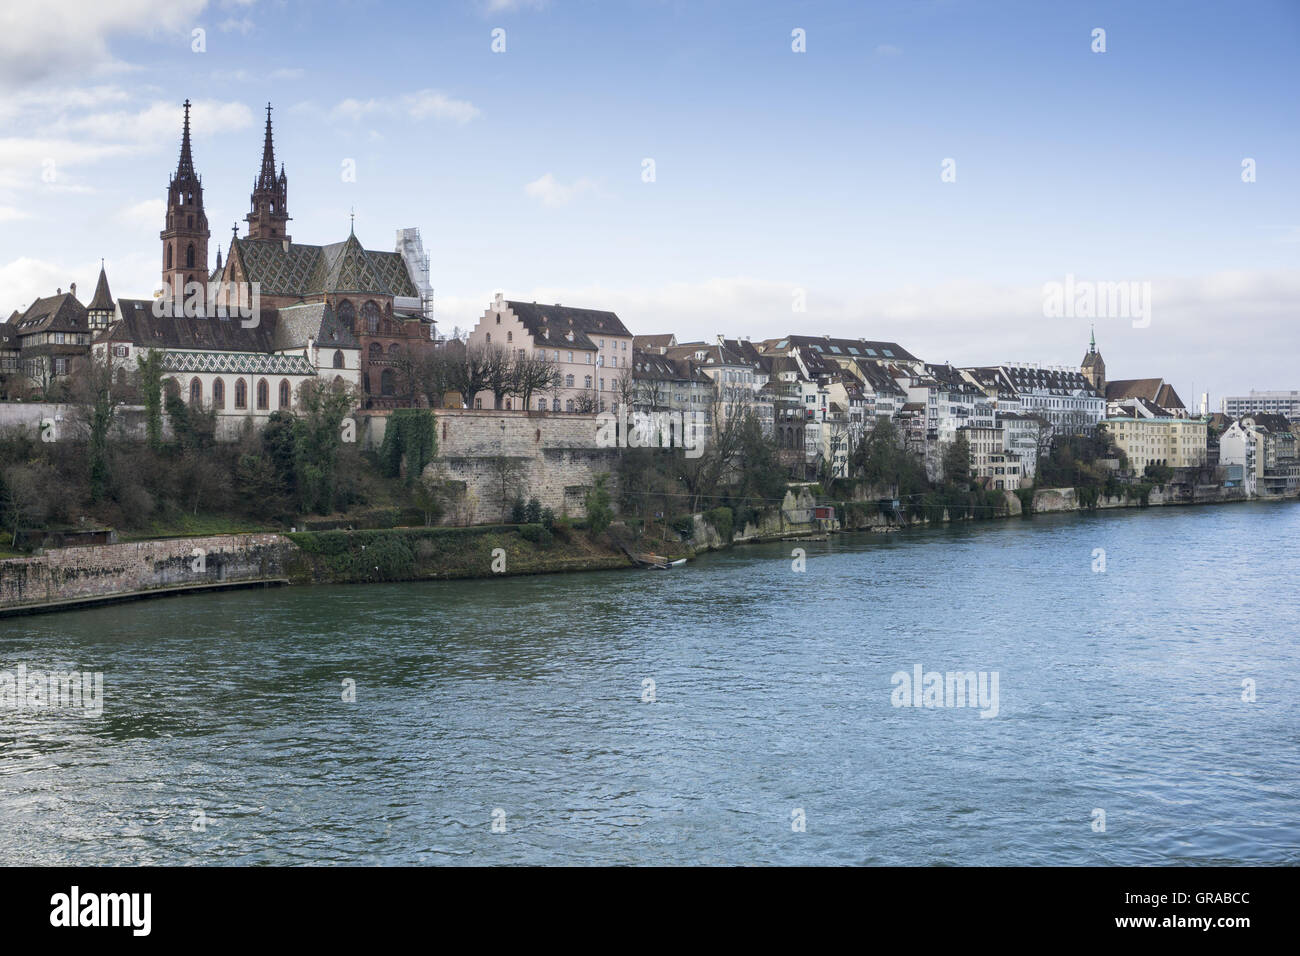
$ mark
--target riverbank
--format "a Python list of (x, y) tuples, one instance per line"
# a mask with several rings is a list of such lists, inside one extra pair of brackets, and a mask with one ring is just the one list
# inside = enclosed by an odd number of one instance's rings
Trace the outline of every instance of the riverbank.
[[(955, 519), (882, 510), (877, 502), (852, 502), (828, 509), (833, 517), (818, 517), (808, 494), (790, 495), (781, 507), (763, 513), (735, 529), (729, 508), (694, 516), (684, 541), (667, 534), (652, 538), (620, 525), (598, 536), (579, 526), (504, 525), (376, 529), (198, 536), (50, 549), (33, 557), (0, 559), (0, 617), (74, 609), (99, 604), (242, 587), (467, 579), (637, 568), (633, 553), (649, 551), (675, 560), (742, 544), (814, 538), (841, 531), (888, 532), (960, 522), (1024, 516), (1020, 497), (1007, 492), (1005, 513)], [(1042, 489), (1032, 496), (1031, 515), (1255, 501), (1236, 495), (1180, 500), (1153, 491), (1147, 499), (1103, 498), (1089, 504), (1069, 489)]]

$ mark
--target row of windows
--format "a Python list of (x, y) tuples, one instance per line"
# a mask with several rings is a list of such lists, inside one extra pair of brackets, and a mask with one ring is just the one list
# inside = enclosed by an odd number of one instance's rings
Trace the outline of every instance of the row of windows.
[[(224, 409), (226, 405), (226, 384), (222, 378), (218, 378), (213, 381), (211, 392), (211, 406), (216, 409)], [(235, 409), (246, 409), (248, 405), (248, 385), (246, 379), (240, 378), (235, 381), (233, 399)], [(262, 377), (256, 384), (256, 409), (261, 410), (269, 410), (270, 386), (266, 379)], [(190, 380), (189, 391), (189, 404), (201, 407), (204, 403), (204, 394), (203, 383), (197, 376)], [(291, 387), (288, 379), (281, 379), (278, 388), (279, 409), (287, 409), (291, 407)], [(168, 379), (169, 385), (175, 385), (175, 379)]]

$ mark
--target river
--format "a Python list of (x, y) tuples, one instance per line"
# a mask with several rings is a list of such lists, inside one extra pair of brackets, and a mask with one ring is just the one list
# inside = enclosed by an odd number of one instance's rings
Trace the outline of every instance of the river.
[[(102, 715), (47, 708), (0, 708), (0, 852), (7, 864), (1208, 864), (1300, 862), (1300, 658), (1296, 593), (1300, 508), (1292, 504), (1242, 504), (1004, 520), (883, 535), (845, 534), (820, 542), (742, 546), (667, 572), (621, 571), (468, 581), (218, 593), (0, 621), (0, 670), (103, 672)], [(916, 668), (997, 675), (996, 716), (975, 707), (898, 706), (895, 674)], [(806, 550), (805, 570), (795, 571), (794, 547)]]

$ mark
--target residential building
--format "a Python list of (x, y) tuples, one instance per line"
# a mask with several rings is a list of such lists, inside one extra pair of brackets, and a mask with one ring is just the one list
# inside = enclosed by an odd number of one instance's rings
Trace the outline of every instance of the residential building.
[[(632, 375), (633, 337), (615, 312), (508, 300), (498, 294), (469, 336), (468, 345), (500, 345), (518, 354), (535, 354), (555, 364), (562, 384), (553, 394), (535, 396), (535, 410), (594, 412), (611, 410), (620, 400), (622, 377)], [(467, 405), (473, 408), (494, 408), (495, 396), (489, 391), (468, 398)], [(504, 409), (517, 408), (518, 397), (506, 395), (501, 402)]]
[(1148, 466), (1155, 465), (1176, 469), (1205, 467), (1207, 463), (1207, 426), (1206, 421), (1175, 416), (1171, 411), (1147, 406), (1140, 411), (1133, 408), (1125, 408), (1105, 419), (1105, 423), (1118, 448), (1127, 456), (1130, 468), (1136, 476), (1142, 476)]
[(14, 397), (24, 397), (34, 392), (45, 394), (70, 372), (75, 361), (89, 353), (91, 338), (86, 309), (76, 297), (75, 283), (68, 292), (58, 289), (55, 295), (36, 299), (21, 313), (15, 312), (0, 329), (0, 374), (6, 377), (6, 391)]
[(1233, 422), (1219, 437), (1220, 463), (1225, 467), (1237, 465), (1243, 468), (1243, 482), (1248, 494), (1268, 496), (1294, 495), (1300, 492), (1300, 462), (1297, 458), (1297, 439), (1286, 418), (1278, 413), (1254, 413)]

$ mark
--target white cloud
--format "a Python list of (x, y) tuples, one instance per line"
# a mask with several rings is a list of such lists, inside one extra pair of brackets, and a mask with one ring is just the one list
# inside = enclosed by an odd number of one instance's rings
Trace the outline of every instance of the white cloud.
[[(100, 259), (70, 265), (28, 257), (21, 257), (0, 265), (0, 320), (7, 319), (12, 311), (23, 309), (37, 298), (52, 295), (60, 288), (68, 290), (74, 281), (78, 287), (78, 298), (85, 304), (93, 294), (100, 267)], [(149, 298), (161, 279), (157, 256), (151, 255), (131, 254), (108, 260), (105, 265), (110, 287), (115, 297), (132, 297)]]
[(487, 13), (508, 12), (524, 9), (544, 9), (547, 4), (546, 0), (480, 0), (479, 6)]
[(429, 117), (464, 124), (480, 116), (482, 112), (469, 101), (456, 99), (433, 89), (425, 89), (395, 98), (374, 98), (363, 100), (349, 97), (337, 104), (330, 114), (335, 119), (357, 121), (372, 114), (405, 115), (414, 120), (424, 119)]
[(14, 87), (60, 75), (84, 76), (87, 71), (113, 65), (109, 42), (115, 36), (151, 36), (188, 33), (207, 0), (60, 0), (56, 3), (6, 3), (0, 6), (0, 87)]
[(246, 35), (254, 29), (254, 22), (250, 19), (246, 17), (238, 19), (230, 18), (223, 21), (219, 25), (219, 31), (226, 33), (237, 32), (242, 35)]
[(31, 218), (30, 215), (12, 206), (0, 206), (0, 222), (8, 222)]
[(118, 219), (127, 224), (135, 226), (146, 227), (156, 226), (163, 222), (166, 212), (166, 204), (162, 198), (144, 200), (123, 208), (117, 214)]
[(549, 171), (538, 179), (526, 184), (525, 191), (529, 196), (542, 202), (543, 206), (558, 207), (565, 205), (581, 194), (595, 188), (595, 182), (584, 177), (579, 179), (568, 185), (559, 182)]

